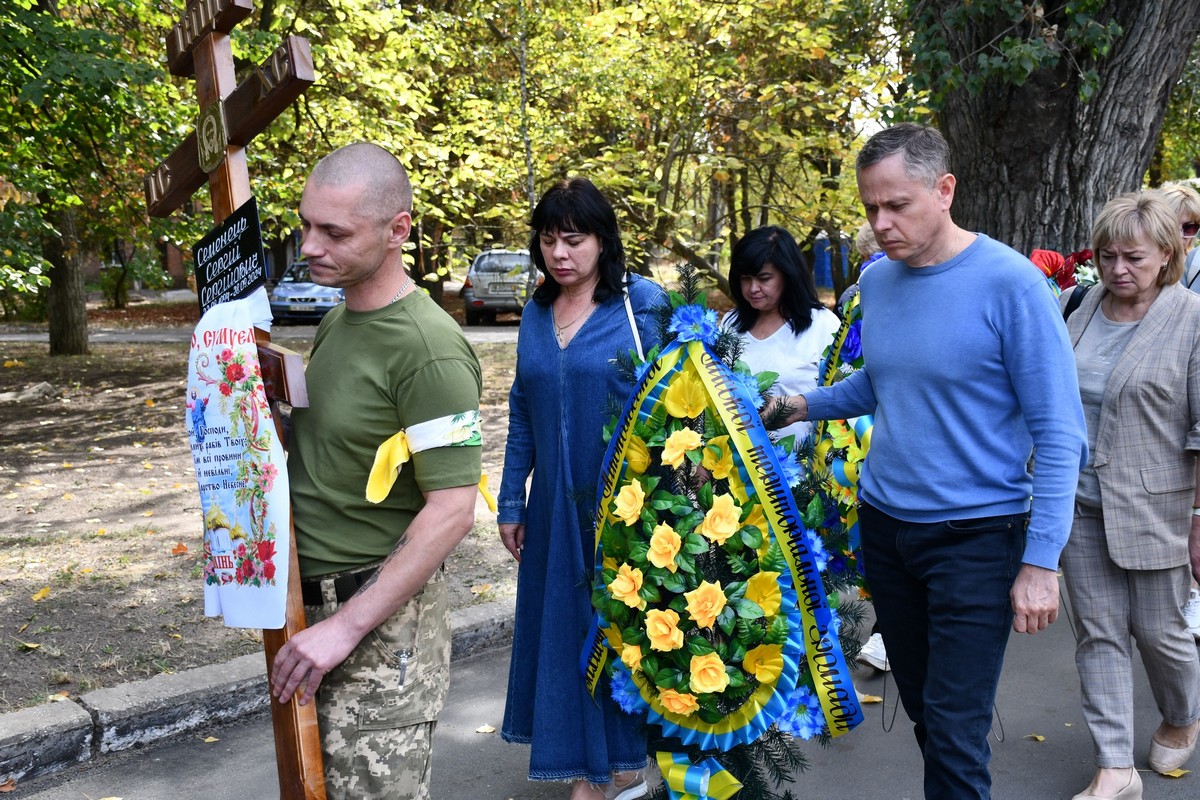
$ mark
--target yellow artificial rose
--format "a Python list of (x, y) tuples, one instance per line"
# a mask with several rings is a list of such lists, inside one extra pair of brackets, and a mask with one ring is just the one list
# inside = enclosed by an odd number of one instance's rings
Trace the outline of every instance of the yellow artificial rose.
[(664, 464), (677, 468), (682, 464), (686, 452), (699, 448), (704, 443), (699, 433), (688, 428), (683, 428), (671, 434), (666, 440), (662, 454), (662, 460)]
[(642, 510), (645, 494), (639, 481), (633, 480), (621, 488), (614, 502), (614, 514), (627, 525), (633, 526), (637, 523)]
[(690, 662), (690, 686), (692, 690), (701, 693), (721, 693), (727, 688), (729, 681), (725, 666), (716, 652), (703, 655), (693, 655)]
[(626, 458), (630, 472), (639, 475), (644, 473), (650, 464), (650, 454), (644, 441), (636, 435), (631, 435), (626, 453)]
[(678, 649), (683, 646), (683, 632), (678, 628), (679, 614), (673, 610), (655, 610), (646, 612), (645, 628), (653, 650), (668, 652)]
[[(702, 465), (716, 479), (724, 479), (729, 477), (734, 467), (732, 452), (730, 448), (728, 434), (712, 438), (704, 449)], [(713, 446), (719, 447), (719, 455), (713, 452)]]
[(700, 527), (700, 534), (719, 545), (723, 545), (730, 537), (740, 529), (740, 515), (741, 509), (728, 494), (714, 496), (713, 505), (707, 513)]
[(782, 650), (780, 645), (759, 645), (748, 651), (743, 660), (743, 667), (745, 671), (753, 675), (761, 683), (771, 683), (777, 680), (782, 672), (783, 666)]
[(625, 644), (622, 648), (620, 657), (622, 662), (629, 668), (631, 672), (639, 670), (643, 655), (640, 645)]
[(681, 716), (689, 716), (700, 708), (694, 695), (686, 693), (680, 693), (672, 689), (662, 689), (659, 695), (659, 699), (663, 707), (668, 711)]
[(684, 594), (687, 604), (687, 612), (700, 628), (711, 628), (717, 617), (726, 606), (726, 599), (719, 582), (715, 583), (704, 581), (694, 590)]
[(627, 564), (621, 564), (616, 577), (607, 585), (613, 598), (625, 603), (628, 607), (641, 609), (645, 607), (645, 602), (638, 594), (643, 584), (643, 575), (642, 571)]
[(676, 374), (671, 380), (666, 391), (663, 395), (663, 400), (670, 415), (677, 418), (694, 418), (704, 411), (707, 401), (707, 396), (703, 384), (691, 369), (684, 369)]
[(745, 598), (759, 605), (767, 617), (778, 615), (781, 603), (781, 592), (777, 580), (781, 576), (779, 572), (765, 571), (752, 576), (747, 582)]
[(682, 541), (680, 537), (669, 524), (662, 523), (655, 528), (650, 541), (647, 556), (648, 560), (656, 567), (664, 568), (673, 573), (678, 569), (675, 559), (680, 550)]

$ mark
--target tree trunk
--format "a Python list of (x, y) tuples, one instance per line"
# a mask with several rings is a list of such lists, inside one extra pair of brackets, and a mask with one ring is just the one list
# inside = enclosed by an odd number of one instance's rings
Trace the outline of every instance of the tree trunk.
[[(1090, 246), (1090, 225), (1104, 203), (1116, 195), (1141, 188), (1150, 163), (1171, 90), (1180, 77), (1200, 23), (1200, 4), (1193, 0), (1160, 0), (1154, 3), (1135, 3), (1113, 0), (1094, 16), (1099, 21), (1115, 20), (1123, 29), (1108, 55), (1091, 64), (1100, 74), (1100, 88), (1089, 101), (1080, 99), (1081, 72), (1065, 56), (1055, 68), (1035, 71), (1022, 86), (994, 81), (976, 95), (961, 89), (950, 93), (938, 115), (940, 127), (949, 142), (957, 185), (953, 214), (960, 226), (985, 233), (1026, 254), (1038, 247), (1067, 253)], [(985, 50), (998, 31), (979, 25), (968, 30), (946, 28), (951, 60), (962, 62)], [(955, 6), (958, 2), (940, 1), (940, 6)]]
[[(74, 215), (70, 209), (58, 209), (47, 213), (47, 219), (57, 234), (44, 233), (41, 242), (43, 256), (51, 266), (49, 273), (50, 284), (47, 290), (47, 308), (50, 355), (83, 355), (89, 353), (88, 342), (86, 302)], [(44, 192), (38, 197), (45, 207), (50, 207), (50, 198)]]

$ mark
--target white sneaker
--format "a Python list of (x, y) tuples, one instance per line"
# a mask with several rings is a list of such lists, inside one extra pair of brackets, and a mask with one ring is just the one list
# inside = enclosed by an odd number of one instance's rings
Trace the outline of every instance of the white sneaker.
[(1182, 609), (1182, 612), (1187, 624), (1189, 632), (1193, 635), (1194, 638), (1200, 640), (1200, 590), (1195, 589), (1191, 589), (1189, 593), (1189, 597)]
[[(884, 643), (879, 633), (873, 633), (862, 647), (857, 657), (858, 661), (869, 664), (879, 670), (884, 671), (890, 670)], [(1200, 607), (1200, 599), (1196, 602)]]

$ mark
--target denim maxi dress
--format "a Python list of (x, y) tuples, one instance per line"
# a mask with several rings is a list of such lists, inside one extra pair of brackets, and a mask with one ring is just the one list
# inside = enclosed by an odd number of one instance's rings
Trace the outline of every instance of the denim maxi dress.
[[(646, 755), (644, 717), (623, 713), (610, 697), (607, 680), (601, 680), (594, 699), (586, 689), (579, 667), (579, 656), (593, 617), (590, 600), (598, 478), (606, 447), (602, 437), (610, 396), (622, 407), (634, 388), (611, 361), (619, 354), (634, 349), (634, 340), (622, 296), (613, 297), (595, 309), (565, 349), (558, 346), (550, 308), (531, 303), (524, 308), (518, 340), (516, 375), (510, 395), (509, 431), (499, 502), (499, 522), (525, 522), (525, 539), (519, 571), (512, 655), (502, 736), (506, 741), (531, 744), (529, 779), (610, 781), (610, 771), (642, 768)], [(644, 352), (658, 342), (650, 309), (665, 304), (665, 292), (652, 282), (633, 276), (628, 289)], [(525, 502), (526, 480), (532, 470), (529, 500)]]

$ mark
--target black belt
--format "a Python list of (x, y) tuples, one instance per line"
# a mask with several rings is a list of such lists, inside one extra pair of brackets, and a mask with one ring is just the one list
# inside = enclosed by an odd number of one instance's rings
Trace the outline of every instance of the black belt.
[(321, 585), (324, 580), (332, 580), (337, 603), (344, 603), (356, 594), (358, 590), (374, 576), (377, 571), (378, 567), (372, 567), (355, 572), (336, 576), (332, 578), (318, 578), (301, 581), (301, 588), (304, 606), (323, 606), (325, 601)]

